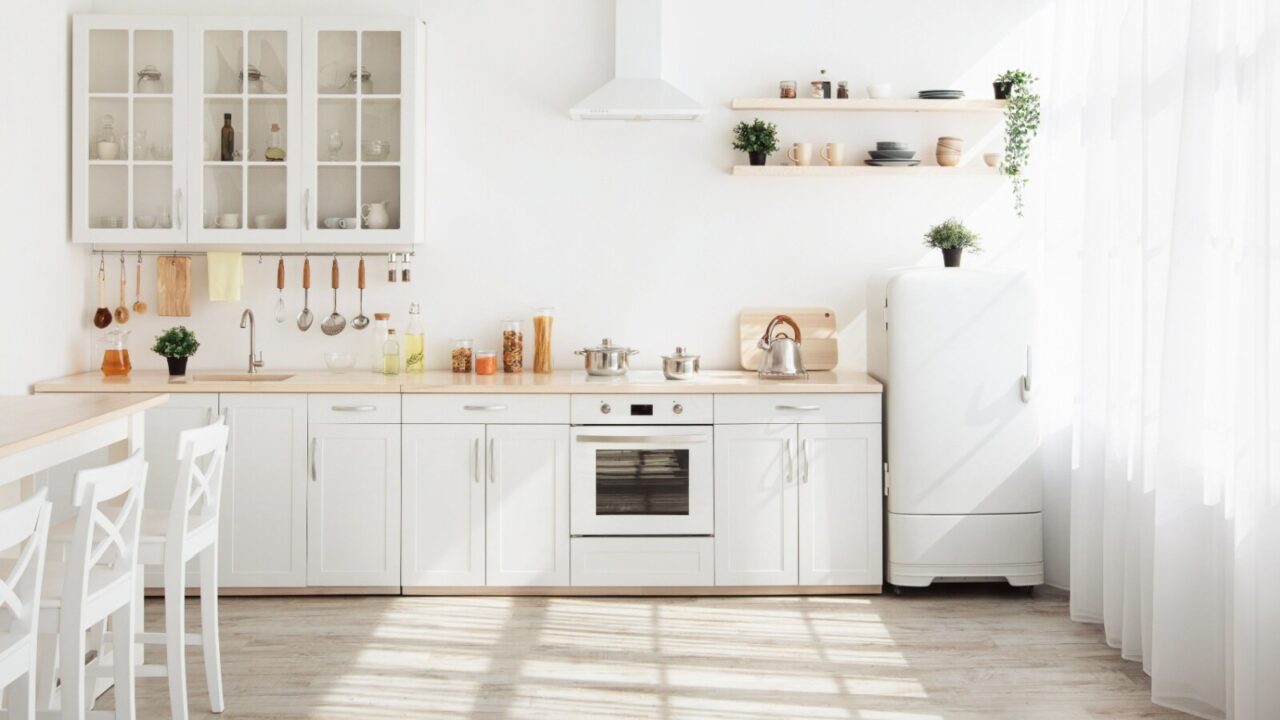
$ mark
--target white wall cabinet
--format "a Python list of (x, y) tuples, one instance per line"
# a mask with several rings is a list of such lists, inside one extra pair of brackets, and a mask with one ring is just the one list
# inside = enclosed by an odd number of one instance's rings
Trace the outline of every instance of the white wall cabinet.
[[(174, 17), (81, 15), (74, 18), (73, 69), (73, 242), (238, 244), (325, 243), (411, 244), (422, 241), (426, 203), (420, 198), (425, 154), (420, 129), (424, 117), (425, 33), (421, 20), (402, 17)], [(221, 130), (228, 115), (234, 132), (234, 152), (228, 160), (221, 157)], [(266, 160), (274, 125), (278, 127), (284, 161)]]
[(309, 481), (307, 485), (307, 585), (314, 587), (400, 587), (400, 525), (401, 503), (400, 426), (389, 424), (352, 424), (311, 424), (309, 441)]
[(827, 424), (722, 424), (715, 427), (716, 544), (716, 584), (723, 586), (748, 585), (881, 585), (882, 577), (881, 443), (879, 423)]
[(307, 576), (307, 399), (306, 395), (272, 394), (222, 394), (219, 401), (231, 430), (224, 478), (220, 530), (220, 584), (225, 587), (282, 588), (306, 586)]
[(543, 425), (489, 425), (486, 429), (487, 470), (486, 525), (487, 534), (486, 579), (489, 586), (570, 586), (569, 473), (569, 429), (565, 426)]
[(485, 564), (486, 426), (477, 424), (448, 424), (444, 425), (407, 425), (403, 427), (402, 500), (402, 582), (405, 587), (460, 586), (484, 586), (486, 582)]

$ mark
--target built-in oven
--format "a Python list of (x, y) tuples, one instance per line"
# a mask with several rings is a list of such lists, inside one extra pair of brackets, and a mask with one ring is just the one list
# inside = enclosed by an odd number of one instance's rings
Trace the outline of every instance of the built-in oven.
[(571, 438), (571, 533), (576, 536), (684, 536), (713, 534), (713, 442), (710, 396), (574, 396)]

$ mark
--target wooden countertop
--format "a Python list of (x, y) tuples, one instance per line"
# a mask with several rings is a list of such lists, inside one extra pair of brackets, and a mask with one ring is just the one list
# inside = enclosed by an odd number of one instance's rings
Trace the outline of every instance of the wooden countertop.
[(169, 396), (163, 394), (151, 394), (143, 396), (123, 396), (115, 395), (99, 397), (71, 396), (0, 396), (0, 457), (5, 457), (41, 445), (46, 444), (95, 426), (104, 424), (166, 402)]
[(107, 378), (94, 371), (35, 384), (36, 393), (441, 393), (506, 393), (573, 394), (614, 393), (765, 394), (774, 393), (882, 393), (883, 386), (864, 372), (838, 370), (811, 373), (807, 380), (765, 380), (747, 371), (704, 371), (696, 380), (668, 381), (656, 370), (634, 370), (622, 378), (590, 377), (582, 371), (559, 371), (548, 374), (523, 373), (482, 376), (441, 371), (386, 376), (363, 370), (334, 373), (322, 370), (262, 370), (263, 375), (291, 375), (280, 381), (201, 380), (201, 376), (235, 374), (247, 376), (241, 371), (200, 371), (183, 378), (171, 378), (163, 371), (134, 371), (130, 376)]

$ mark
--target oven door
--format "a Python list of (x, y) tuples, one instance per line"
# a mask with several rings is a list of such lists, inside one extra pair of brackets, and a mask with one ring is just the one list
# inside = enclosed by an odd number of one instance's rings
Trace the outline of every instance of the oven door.
[(571, 533), (578, 536), (639, 535), (711, 535), (713, 531), (713, 477), (712, 428), (708, 426), (597, 426), (572, 428), (571, 487)]

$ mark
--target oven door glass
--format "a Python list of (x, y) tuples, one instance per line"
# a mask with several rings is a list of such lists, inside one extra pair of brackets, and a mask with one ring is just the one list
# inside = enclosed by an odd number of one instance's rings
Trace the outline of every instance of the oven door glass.
[(625, 515), (689, 515), (690, 453), (688, 449), (601, 449), (595, 451), (596, 515), (603, 516)]

